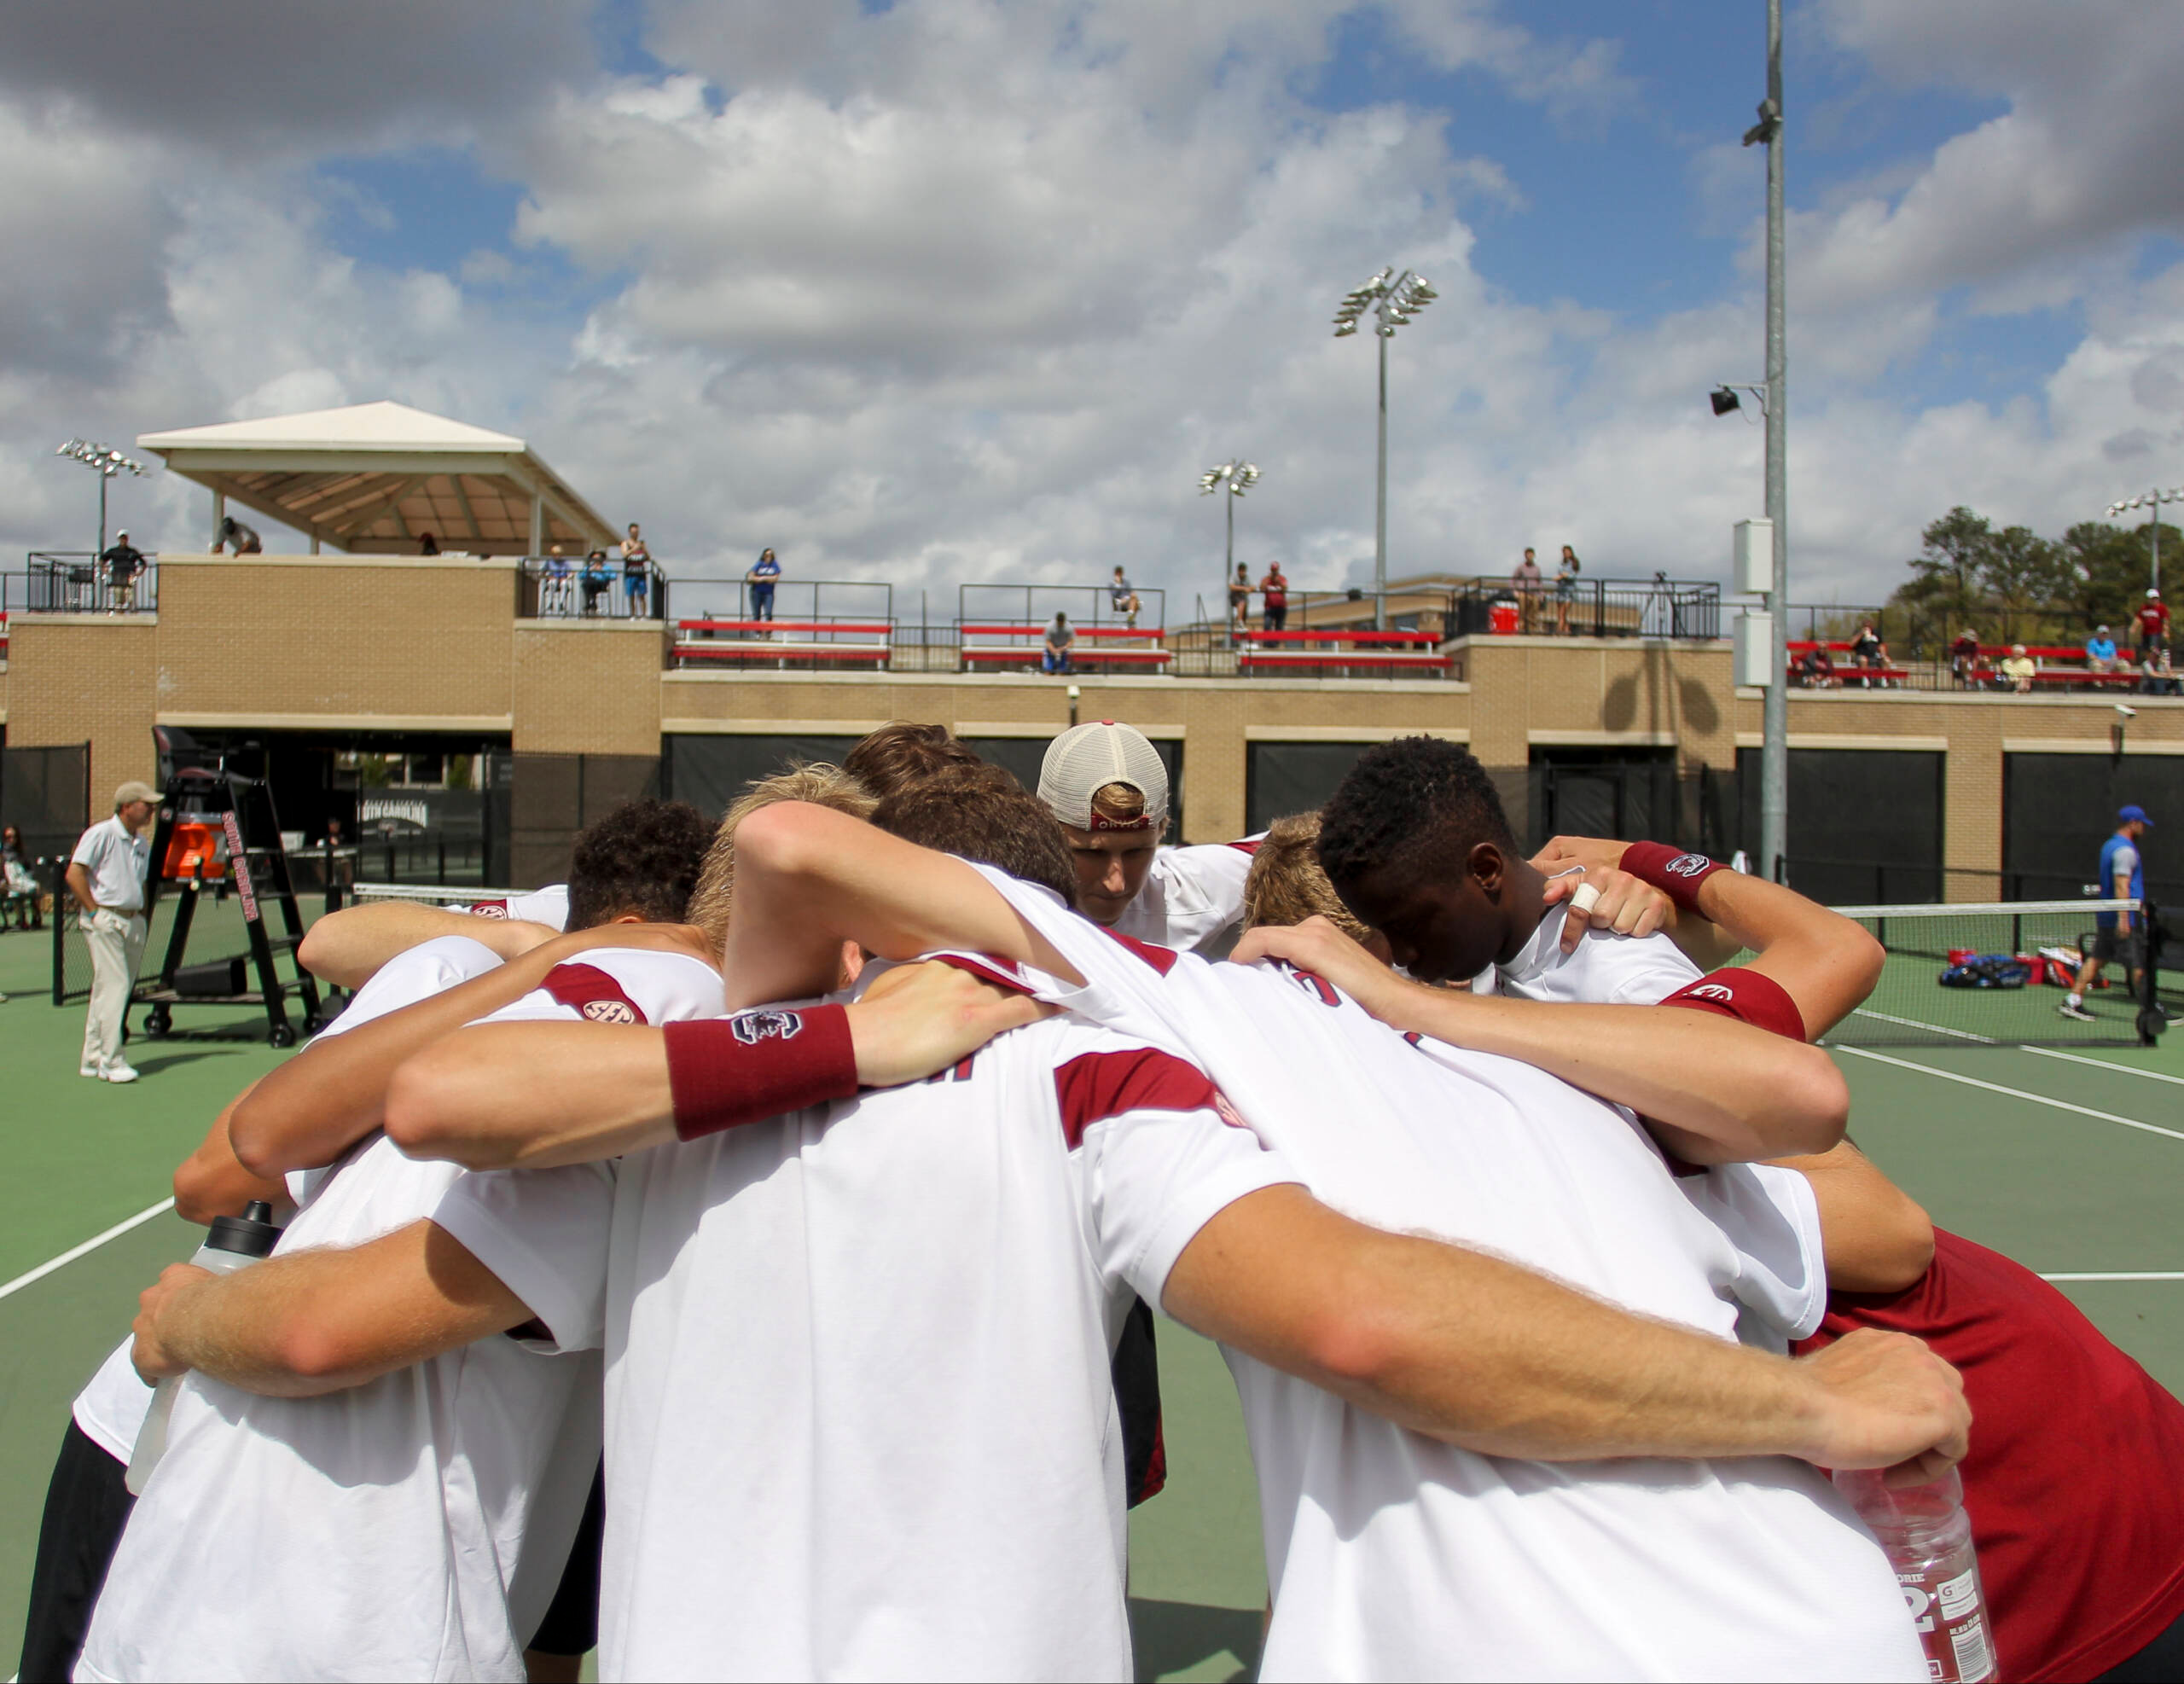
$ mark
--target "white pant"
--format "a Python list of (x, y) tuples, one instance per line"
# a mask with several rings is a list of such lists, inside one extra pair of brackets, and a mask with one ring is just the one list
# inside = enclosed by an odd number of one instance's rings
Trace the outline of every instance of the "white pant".
[(82, 1057), (84, 1069), (101, 1069), (120, 1061), (124, 1018), (147, 939), (148, 924), (142, 912), (125, 914), (104, 909), (79, 919), (92, 963), (93, 978)]

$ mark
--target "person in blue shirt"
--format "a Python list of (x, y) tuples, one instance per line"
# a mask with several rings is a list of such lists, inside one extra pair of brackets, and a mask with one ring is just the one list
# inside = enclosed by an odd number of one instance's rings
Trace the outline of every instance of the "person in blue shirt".
[(2098, 672), (2108, 671), (2113, 668), (2117, 659), (2117, 647), (2111, 636), (2109, 627), (2102, 624), (2087, 642), (2085, 649), (2090, 670)]
[[(2112, 960), (2123, 963), (2129, 976), (2133, 997), (2136, 997), (2146, 952), (2141, 918), (2134, 906), (2096, 912), (2094, 940), (2059, 1013), (2081, 1021), (2096, 1020), (2083, 1005), (2084, 992), (2096, 982), (2105, 963)], [(2117, 827), (2100, 849), (2098, 883), (2101, 897), (2142, 903), (2145, 893), (2144, 861), (2139, 844), (2152, 824), (2141, 805), (2127, 804), (2119, 810)]]
[(771, 548), (766, 548), (746, 576), (749, 589), (752, 618), (770, 622), (774, 618), (775, 582), (781, 577), (781, 569)]

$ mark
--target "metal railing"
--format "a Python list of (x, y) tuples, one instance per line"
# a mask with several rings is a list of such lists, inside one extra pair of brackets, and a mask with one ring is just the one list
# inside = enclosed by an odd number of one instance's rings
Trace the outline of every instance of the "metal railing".
[(664, 621), (669, 615), (669, 579), (655, 563), (646, 563), (642, 572), (644, 588), (641, 593), (630, 593), (623, 561), (613, 555), (594, 563), (584, 557), (520, 557), (518, 572), (518, 618), (621, 618)]
[(1583, 578), (1565, 586), (1548, 577), (1536, 585), (1519, 584), (1504, 576), (1465, 581), (1452, 591), (1452, 636), (1519, 635), (1705, 640), (1721, 636), (1721, 587), (1717, 583), (1658, 578), (1649, 580)]
[(760, 596), (748, 580), (686, 581), (678, 589), (673, 659), (676, 668), (765, 668), (777, 670), (886, 670), (896, 658), (892, 586), (882, 581), (776, 580), (770, 597)]
[(770, 608), (753, 598), (753, 586), (746, 579), (685, 579), (676, 587), (677, 618), (756, 621), (768, 618), (791, 623), (889, 623), (894, 621), (893, 586), (880, 581), (783, 578), (774, 581)]
[(150, 613), (157, 608), (157, 566), (148, 555), (136, 577), (116, 579), (111, 568), (93, 552), (29, 551), (24, 573), (7, 575), (0, 587), (0, 610), (14, 613)]

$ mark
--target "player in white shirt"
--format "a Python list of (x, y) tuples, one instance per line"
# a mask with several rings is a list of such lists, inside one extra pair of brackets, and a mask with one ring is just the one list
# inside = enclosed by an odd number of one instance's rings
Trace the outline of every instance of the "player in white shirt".
[(485, 943), (502, 960), (513, 959), (568, 927), (570, 891), (567, 884), (557, 884), (533, 891), (456, 906), (438, 906), (403, 900), (374, 901), (346, 908), (316, 920), (298, 949), (298, 962), (322, 980), (339, 987), (357, 990), (393, 955), (440, 936), (461, 935)]
[[(1814, 1468), (1783, 1460), (1554, 1469), (1484, 1458), (1409, 1434), (1247, 1361), (1240, 1361), (1278, 1588), (1269, 1675), (1795, 1675), (1815, 1669), (1840, 1675), (1917, 1676), (1924, 1669), (1884, 1559)], [(823, 816), (784, 809), (779, 823), (743, 839), (743, 871), (766, 878), (770, 916), (827, 924), (829, 903), (880, 949), (925, 938), (950, 920), (955, 938), (1017, 955), (1048, 949), (1055, 966), (1095, 979), (1072, 999), (1155, 1041), (1181, 1033), (1203, 1051), (1225, 1089), (1252, 1096), (1241, 1107), (1338, 1205), (1390, 1225), (1467, 1239), (1542, 1267), (1606, 1298), (1703, 1333), (1694, 1347), (1732, 1350), (1727, 1243), (1678, 1196), (1657, 1152), (1631, 1122), (1534, 1071), (1497, 1059), (1408, 1046), (1327, 987), (1147, 950), (1143, 963), (1022, 887), (999, 881), (1016, 915), (1004, 919), (919, 857), (887, 850)], [(1608, 1007), (1565, 1007), (1554, 1028), (1603, 1050), (1566, 1055), (1667, 1114), (1720, 1073), (1694, 1057), (1689, 1025)], [(1572, 1358), (1570, 1376), (1612, 1388), (1620, 1338)], [(1474, 1448), (1549, 1455), (1504, 1418)], [(1531, 1008), (1475, 1002), (1486, 1039)], [(1526, 1334), (1551, 1344), (1572, 1311), (1559, 1304)], [(1733, 1137), (1751, 1127), (1699, 1107), (1690, 1120)], [(1630, 1077), (1650, 1042), (1659, 1071), (1647, 1083)], [(1722, 1044), (1763, 1059), (1750, 1032)], [(1943, 1369), (1915, 1345), (1891, 1355)], [(1687, 1154), (1705, 1155), (1704, 1135), (1683, 1134)], [(1467, 1311), (1490, 1319), (1496, 1302), (1479, 1298)]]
[(1103, 720), (1072, 727), (1048, 745), (1037, 793), (1064, 827), (1077, 870), (1078, 906), (1086, 916), (1128, 937), (1181, 949), (1224, 950), (1238, 930), (1245, 880), (1258, 838), (1228, 844), (1161, 847), (1170, 816), (1170, 790), (1165, 768), (1149, 740), (1129, 725)]
[[(109, 1678), (205, 1675), (231, 1666), (241, 1675), (523, 1677), (523, 1651), (561, 1579), (598, 1457), (597, 1366), (540, 1356), (508, 1339), (485, 1341), (323, 1399), (313, 1394), (351, 1384), (356, 1323), (401, 1312), (383, 1298), (346, 1308), (317, 1294), (286, 1315), (202, 1324), (203, 1310), (247, 1299), (202, 1300), (203, 1272), (177, 1265), (145, 1298), (166, 1309), (165, 1340), (138, 1338), (136, 1358), (154, 1374), (195, 1368), (177, 1396), (169, 1450), (132, 1516), (94, 1619), (78, 1675)], [(320, 1083), (352, 1048), (404, 1031), (391, 1014), (427, 1019), (452, 1002), (474, 1010), (521, 995), (496, 1014), (523, 1018), (598, 1011), (692, 1017), (719, 1009), (717, 970), (703, 956), (618, 949), (603, 933), (585, 950), (502, 966), (491, 949), (462, 936), (436, 938), (384, 966), (319, 1042), (260, 1089)], [(415, 1224), (459, 1176), (449, 1165), (412, 1163), (382, 1136), (363, 1136), (328, 1167), (294, 1171), (288, 1185), (302, 1211), (283, 1234), (276, 1257), (363, 1244)], [(579, 918), (585, 921), (680, 915), (711, 832), (694, 810), (653, 803), (621, 808), (578, 841)], [(345, 1089), (369, 1088), (352, 1058)], [(356, 1575), (325, 1571), (329, 1559), (357, 1563)], [(224, 1540), (218, 1551), (202, 1548), (208, 1528)], [(248, 1397), (230, 1382), (272, 1394)]]

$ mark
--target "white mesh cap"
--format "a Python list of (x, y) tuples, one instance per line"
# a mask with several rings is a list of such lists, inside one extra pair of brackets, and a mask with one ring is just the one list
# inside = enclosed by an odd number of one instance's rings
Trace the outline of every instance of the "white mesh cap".
[[(1134, 729), (1109, 720), (1074, 726), (1053, 740), (1043, 758), (1037, 795), (1063, 825), (1085, 830), (1160, 829), (1167, 819), (1170, 791), (1165, 765), (1147, 738)], [(1143, 818), (1119, 822), (1102, 816), (1093, 810), (1093, 798), (1098, 790), (1113, 782), (1136, 788), (1145, 800)]]

